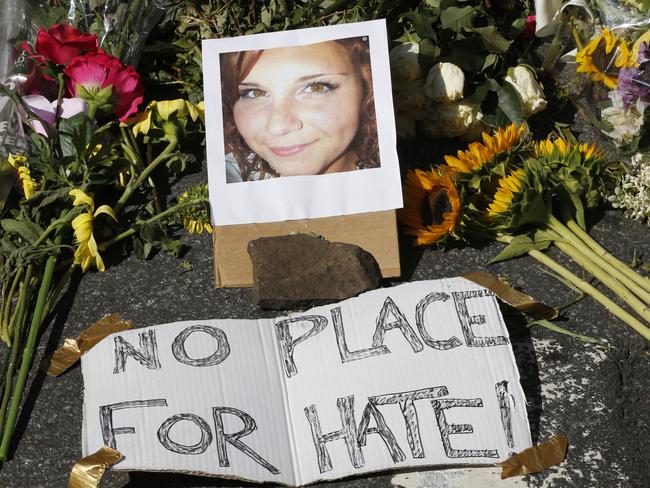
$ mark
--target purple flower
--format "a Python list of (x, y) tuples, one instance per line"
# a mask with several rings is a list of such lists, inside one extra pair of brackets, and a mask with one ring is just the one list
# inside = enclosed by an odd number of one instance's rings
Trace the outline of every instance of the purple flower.
[(638, 54), (637, 60), (639, 64), (638, 67), (624, 67), (620, 69), (618, 80), (618, 90), (621, 95), (626, 108), (635, 104), (638, 99), (646, 106), (650, 102), (650, 50), (647, 43), (641, 43)]
[[(42, 95), (28, 95), (21, 98), (28, 105), (31, 110), (50, 126), (54, 126), (56, 110), (57, 101), (51, 102)], [(87, 112), (87, 106), (86, 102), (78, 98), (63, 98), (61, 106), (61, 118), (69, 118), (81, 112)], [(40, 120), (32, 119), (29, 122), (33, 129), (41, 135), (47, 136), (47, 132)], [(27, 115), (23, 114), (23, 119), (27, 122), (28, 120)]]

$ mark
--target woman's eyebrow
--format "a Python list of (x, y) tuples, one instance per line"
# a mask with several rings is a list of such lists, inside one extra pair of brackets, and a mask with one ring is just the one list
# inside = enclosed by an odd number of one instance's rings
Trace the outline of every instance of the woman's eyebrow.
[(325, 76), (347, 76), (350, 74), (346, 72), (332, 72), (330, 73), (320, 73), (308, 75), (303, 76), (298, 78), (297, 81), (301, 82)]

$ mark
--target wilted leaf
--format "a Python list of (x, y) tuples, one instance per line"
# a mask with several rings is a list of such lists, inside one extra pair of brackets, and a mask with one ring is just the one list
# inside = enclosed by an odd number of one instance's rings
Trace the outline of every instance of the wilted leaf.
[(456, 7), (450, 7), (442, 11), (440, 15), (441, 24), (442, 28), (448, 28), (458, 33), (463, 28), (470, 28), (476, 15), (476, 7), (467, 6), (462, 8)]
[(523, 110), (520, 99), (516, 91), (513, 87), (506, 83), (497, 90), (498, 102), (498, 106), (513, 123), (520, 124), (523, 122)]

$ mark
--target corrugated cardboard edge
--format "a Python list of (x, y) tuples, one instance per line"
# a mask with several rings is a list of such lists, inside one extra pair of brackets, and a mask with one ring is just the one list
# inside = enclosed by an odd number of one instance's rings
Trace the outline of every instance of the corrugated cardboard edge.
[(213, 258), (215, 282), (215, 287), (251, 287), (253, 282), (252, 265), (247, 250), (248, 242), (257, 238), (284, 235), (298, 232), (319, 235), (332, 242), (343, 242), (358, 245), (373, 255), (378, 262), (383, 278), (399, 277), (401, 273), (396, 214), (395, 210), (386, 211), (313, 219), (307, 219), (257, 224), (250, 224), (223, 226), (215, 226), (213, 234)]

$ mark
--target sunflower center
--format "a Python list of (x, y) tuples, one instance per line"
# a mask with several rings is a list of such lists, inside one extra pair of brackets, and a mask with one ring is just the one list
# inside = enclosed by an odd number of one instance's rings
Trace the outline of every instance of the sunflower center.
[(427, 199), (423, 202), (422, 211), (422, 218), (423, 224), (427, 226), (434, 225), (441, 225), (444, 221), (444, 213), (450, 212), (452, 209), (450, 201), (446, 189), (442, 187), (434, 187), (429, 194)]
[(601, 39), (591, 56), (593, 65), (602, 73), (606, 73), (612, 70), (614, 66), (615, 59), (619, 52), (620, 48), (617, 44), (609, 53), (606, 52), (606, 43), (605, 39)]

